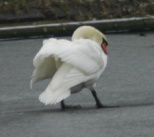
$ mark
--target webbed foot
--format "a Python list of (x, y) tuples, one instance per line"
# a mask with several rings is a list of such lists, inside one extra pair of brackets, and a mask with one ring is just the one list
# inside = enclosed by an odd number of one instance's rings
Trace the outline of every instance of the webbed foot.
[(82, 107), (79, 105), (72, 106), (70, 105), (65, 105), (64, 101), (61, 101), (61, 109), (80, 109)]

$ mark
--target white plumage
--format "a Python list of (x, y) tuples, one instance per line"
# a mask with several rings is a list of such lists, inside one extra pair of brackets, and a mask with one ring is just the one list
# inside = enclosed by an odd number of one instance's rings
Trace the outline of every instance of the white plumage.
[(72, 41), (61, 39), (60, 40), (53, 38), (48, 39), (43, 41), (43, 45), (39, 52), (36, 55), (33, 61), (33, 66), (34, 64), (35, 69), (33, 73), (31, 83), (31, 87), (36, 82), (44, 79), (51, 78), (52, 79), (45, 91), (40, 95), (39, 100), (46, 105), (49, 104), (55, 104), (69, 97), (71, 93), (75, 93), (80, 91), (85, 87), (89, 88), (90, 90), (94, 90), (95, 83), (100, 76), (104, 70), (107, 64), (107, 55), (103, 51), (101, 47), (103, 37), (106, 41), (106, 37), (104, 35), (94, 28), (89, 26), (84, 26), (77, 29), (74, 33), (72, 37)]

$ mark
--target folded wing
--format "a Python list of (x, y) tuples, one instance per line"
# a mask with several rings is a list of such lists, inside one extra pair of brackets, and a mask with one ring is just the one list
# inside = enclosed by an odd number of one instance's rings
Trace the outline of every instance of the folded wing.
[(55, 73), (56, 71), (62, 63), (63, 62), (70, 64), (81, 71), (87, 75), (90, 75), (95, 73), (99, 71), (104, 68), (104, 63), (102, 59), (102, 51), (98, 44), (91, 40), (86, 39), (88, 40), (83, 39), (77, 40), (72, 42), (68, 40), (62, 40), (52, 39), (48, 39), (50, 40), (45, 40), (42, 47), (35, 57), (33, 61), (33, 62), (35, 69), (32, 76), (31, 85), (35, 82), (40, 80), (52, 77)]
[(53, 77), (51, 82), (49, 84), (45, 91), (41, 94), (39, 98), (40, 102), (44, 103), (46, 105), (51, 104), (55, 104), (65, 99), (70, 96), (71, 93), (70, 88), (75, 86), (90, 79), (91, 77), (92, 76), (87, 76), (82, 72), (71, 65), (66, 63), (63, 63), (59, 69), (58, 69)]

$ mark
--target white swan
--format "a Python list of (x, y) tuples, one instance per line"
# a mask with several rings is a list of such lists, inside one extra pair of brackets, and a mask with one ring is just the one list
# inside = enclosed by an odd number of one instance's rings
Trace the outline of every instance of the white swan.
[(99, 108), (104, 107), (99, 100), (96, 94), (95, 89), (95, 84), (98, 79), (101, 75), (105, 68), (107, 64), (107, 53), (108, 55), (107, 46), (107, 40), (104, 34), (99, 31), (93, 27), (89, 26), (81, 26), (75, 30), (72, 37), (72, 41), (67, 40), (63, 39), (60, 40), (53, 38), (48, 39), (43, 41), (43, 45), (39, 52), (36, 55), (33, 61), (33, 64), (35, 68), (33, 72), (31, 83), (31, 87), (36, 82), (44, 79), (51, 78), (52, 79), (45, 91), (39, 96), (39, 100), (46, 105), (51, 104), (55, 104), (61, 101), (61, 108), (67, 108), (63, 100), (70, 96), (71, 93), (75, 93), (80, 91), (84, 88), (88, 88), (92, 93), (96, 102), (96, 106)]

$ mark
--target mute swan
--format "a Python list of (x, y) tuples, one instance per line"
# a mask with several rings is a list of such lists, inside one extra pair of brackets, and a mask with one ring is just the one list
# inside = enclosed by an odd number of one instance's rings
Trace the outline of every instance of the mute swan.
[(106, 67), (107, 63), (107, 57), (108, 53), (107, 46), (108, 45), (106, 36), (94, 27), (90, 26), (81, 26), (75, 30), (72, 36), (72, 41), (61, 39), (60, 40), (53, 38), (48, 39), (43, 41), (43, 46), (39, 51), (34, 58), (33, 63), (35, 69), (34, 69), (31, 81), (31, 88), (34, 83), (43, 79), (52, 78), (51, 81), (44, 92), (39, 96), (39, 100), (46, 105), (51, 104), (49, 105), (55, 104), (61, 102), (61, 108), (64, 109), (70, 107), (65, 105), (64, 100), (72, 94), (70, 93), (76, 93), (80, 91), (84, 88), (88, 88), (91, 91), (96, 103), (97, 108), (101, 108), (105, 107), (100, 101), (97, 96), (95, 89), (95, 84), (103, 72)]

